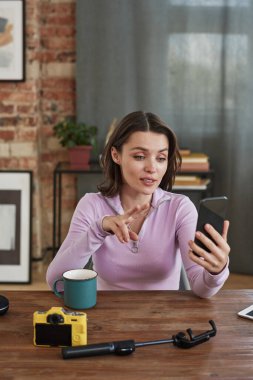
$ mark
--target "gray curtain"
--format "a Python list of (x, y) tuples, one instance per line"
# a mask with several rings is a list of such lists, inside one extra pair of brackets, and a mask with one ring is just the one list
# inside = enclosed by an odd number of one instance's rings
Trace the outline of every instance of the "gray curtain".
[(188, 147), (194, 151), (205, 151), (210, 157), (212, 167), (215, 171), (215, 195), (227, 195), (229, 199), (229, 218), (231, 222), (229, 241), (232, 248), (230, 258), (232, 271), (239, 273), (253, 273), (253, 235), (252, 231), (253, 213), (253, 162), (251, 155), (253, 148), (253, 74), (253, 2), (248, 0), (80, 0), (77, 3), (77, 114), (79, 119), (99, 126), (99, 140), (101, 149), (109, 125), (114, 118), (120, 118), (129, 112), (140, 109), (157, 113), (170, 124), (176, 133), (181, 147)]

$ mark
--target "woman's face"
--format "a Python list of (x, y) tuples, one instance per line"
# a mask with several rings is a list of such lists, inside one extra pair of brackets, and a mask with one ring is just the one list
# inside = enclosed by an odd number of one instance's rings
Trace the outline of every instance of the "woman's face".
[(123, 144), (121, 152), (117, 151), (113, 146), (112, 151), (112, 159), (119, 165), (121, 169), (123, 186), (122, 191), (126, 191), (134, 195), (152, 195), (155, 190), (159, 185), (167, 169), (168, 161), (169, 145), (167, 137), (163, 134), (151, 132), (143, 132), (139, 131), (133, 133), (126, 142)]

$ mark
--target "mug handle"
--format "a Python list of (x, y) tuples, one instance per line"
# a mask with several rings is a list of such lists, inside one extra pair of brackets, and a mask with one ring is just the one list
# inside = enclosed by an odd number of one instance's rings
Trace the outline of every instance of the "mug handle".
[(61, 292), (58, 292), (57, 287), (58, 282), (63, 282), (63, 278), (61, 278), (55, 281), (53, 286), (53, 290), (56, 296), (60, 297), (58, 298), (63, 298), (64, 296), (63, 297), (63, 292), (59, 293)]

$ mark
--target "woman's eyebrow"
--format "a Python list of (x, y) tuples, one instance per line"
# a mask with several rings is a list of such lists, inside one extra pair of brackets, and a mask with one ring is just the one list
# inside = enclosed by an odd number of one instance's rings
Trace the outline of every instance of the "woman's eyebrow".
[[(148, 151), (149, 149), (139, 146), (135, 147), (134, 147), (130, 149), (131, 151), (135, 150), (139, 150)], [(169, 149), (168, 148), (164, 148), (162, 150), (161, 148), (158, 152), (160, 153), (161, 152), (167, 151), (167, 153)]]

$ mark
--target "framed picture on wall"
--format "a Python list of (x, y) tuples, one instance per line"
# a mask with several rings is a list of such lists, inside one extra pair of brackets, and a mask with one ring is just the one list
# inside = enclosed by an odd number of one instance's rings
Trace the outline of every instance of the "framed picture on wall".
[(32, 228), (32, 171), (0, 171), (0, 260), (0, 283), (30, 283), (31, 279), (31, 250)]
[(24, 0), (1, 0), (0, 3), (0, 81), (25, 81), (25, 43), (24, 10)]

